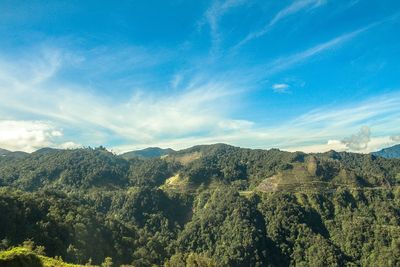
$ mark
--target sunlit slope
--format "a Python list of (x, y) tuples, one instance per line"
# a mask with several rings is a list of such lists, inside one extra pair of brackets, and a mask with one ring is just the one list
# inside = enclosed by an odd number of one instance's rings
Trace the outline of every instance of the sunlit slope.
[(128, 160), (109, 152), (103, 148), (67, 150), (57, 150), (40, 153), (36, 152), (22, 158), (16, 158), (8, 156), (0, 156), (0, 186), (9, 186), (28, 191), (35, 191), (44, 189), (65, 191), (86, 190), (118, 190), (133, 186), (151, 186), (178, 191), (194, 191), (201, 187), (208, 188), (222, 183), (235, 185), (241, 191), (251, 191), (257, 188), (263, 188), (267, 190), (298, 188), (325, 188), (331, 186), (372, 187), (397, 185), (400, 181), (400, 168), (399, 159), (387, 159), (376, 156), (332, 151), (319, 154), (307, 154), (300, 152), (291, 153), (274, 149), (267, 150), (247, 149), (221, 144), (197, 146), (184, 150), (172, 152), (161, 158), (135, 158)]
[(9, 250), (0, 252), (0, 266), (3, 267), (78, 267), (84, 265), (80, 265), (70, 264), (66, 263), (61, 260), (56, 260), (56, 259), (40, 255), (37, 254), (26, 248), (21, 247), (17, 247)]

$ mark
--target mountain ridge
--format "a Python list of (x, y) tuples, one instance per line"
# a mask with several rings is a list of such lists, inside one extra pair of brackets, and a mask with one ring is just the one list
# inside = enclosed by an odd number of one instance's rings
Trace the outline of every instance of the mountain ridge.
[(126, 152), (122, 154), (120, 154), (120, 156), (126, 159), (129, 159), (137, 157), (144, 158), (154, 158), (164, 156), (169, 154), (173, 152), (175, 152), (176, 151), (170, 148), (165, 148), (165, 149), (157, 147), (149, 147), (139, 150), (137, 150)]
[[(287, 151), (276, 148), (270, 148), (266, 149), (260, 148), (255, 148), (241, 147), (228, 144), (224, 143), (215, 143), (213, 144), (205, 144), (195, 145), (187, 148), (176, 150), (170, 148), (150, 147), (125, 152), (118, 154), (120, 156), (126, 159), (130, 159), (136, 157), (147, 158), (151, 158), (164, 156), (169, 154), (184, 153), (191, 151), (199, 151), (210, 148), (210, 147), (216, 149), (223, 147), (234, 147), (243, 149), (256, 150), (270, 150)], [(6, 149), (0, 148), (0, 156), (10, 155), (15, 154), (26, 155), (34, 153), (41, 154), (51, 153), (53, 152), (65, 150), (75, 150), (73, 149), (66, 149), (50, 147), (44, 147), (34, 151), (30, 153), (22, 151), (13, 151)], [(378, 151), (370, 152), (371, 155), (384, 157), (389, 158), (400, 158), (400, 143), (392, 146), (384, 148)], [(345, 153), (364, 154), (364, 153), (341, 151), (330, 150), (325, 152), (313, 152), (308, 154), (322, 154), (329, 153), (334, 154), (341, 153)], [(298, 152), (307, 154), (302, 151), (297, 151), (292, 153)], [(104, 148), (103, 146), (100, 147)], [(107, 148), (104, 149), (108, 150)]]
[(400, 158), (400, 144), (398, 144), (396, 145), (382, 149), (378, 151), (371, 153), (372, 154), (376, 156), (378, 156), (386, 158)]
[(12, 151), (0, 148), (0, 157), (5, 157), (9, 156), (7, 157), (20, 158), (28, 155), (30, 154), (25, 152), (19, 151)]
[[(400, 165), (397, 159), (387, 159), (368, 154), (362, 154), (343, 152), (310, 153), (281, 151), (277, 149), (264, 150), (243, 148), (222, 144), (196, 146), (178, 151), (174, 151), (161, 157), (127, 157), (116, 155), (102, 147), (98, 148), (87, 148), (60, 150), (54, 149), (47, 149), (32, 153), (19, 158), (4, 156), (0, 164), (0, 184), (19, 187), (25, 190), (36, 190), (42, 187), (65, 187), (87, 189), (97, 187), (122, 188), (129, 186), (161, 186), (166, 190), (173, 190), (177, 182), (181, 189), (195, 189), (202, 184), (209, 185), (215, 183), (241, 183), (246, 189), (258, 187), (264, 180), (279, 174), (278, 182), (283, 185), (288, 183), (295, 184), (327, 183), (330, 187), (336, 188), (339, 184), (350, 184), (369, 187), (391, 185), (397, 184), (400, 171)], [(279, 187), (285, 189), (287, 186)]]

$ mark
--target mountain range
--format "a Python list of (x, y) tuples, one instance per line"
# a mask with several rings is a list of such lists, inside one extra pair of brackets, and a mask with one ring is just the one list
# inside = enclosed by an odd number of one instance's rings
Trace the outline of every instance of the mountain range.
[(223, 144), (197, 146), (177, 151), (153, 148), (132, 156), (116, 155), (102, 147), (63, 150), (46, 148), (29, 154), (1, 150), (0, 169), (0, 266), (73, 266), (62, 261), (81, 265), (110, 266), (269, 266), (398, 266), (400, 262), (399, 248), (400, 244), (400, 160), (373, 155), (331, 151), (324, 153), (287, 152), (276, 149), (265, 150), (241, 148)]
[[(120, 156), (126, 159), (139, 158), (156, 158), (168, 155), (177, 151), (170, 148), (149, 147), (144, 149), (139, 150), (135, 150), (122, 153)], [(400, 158), (400, 144), (385, 148), (375, 152), (371, 152), (372, 155), (378, 156), (386, 158)], [(0, 156), (9, 156), (22, 157), (28, 155), (28, 153), (19, 151), (15, 151), (15, 152), (3, 149), (0, 148)], [(53, 152), (60, 149), (50, 148), (41, 148), (33, 153), (39, 153), (41, 154)]]

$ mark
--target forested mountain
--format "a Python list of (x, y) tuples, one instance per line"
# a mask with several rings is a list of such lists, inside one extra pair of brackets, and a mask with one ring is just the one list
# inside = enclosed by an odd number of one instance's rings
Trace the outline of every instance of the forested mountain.
[(387, 148), (385, 148), (379, 151), (372, 153), (373, 155), (380, 156), (386, 158), (400, 158), (400, 144)]
[(157, 147), (150, 147), (141, 150), (137, 150), (124, 153), (121, 156), (126, 159), (129, 159), (137, 157), (146, 158), (157, 158), (162, 156), (167, 155), (175, 151), (169, 148), (165, 149), (164, 149)]
[(9, 157), (15, 157), (19, 158), (23, 157), (28, 156), (28, 153), (23, 152), (19, 151), (15, 151), (15, 152), (3, 149), (0, 148), (0, 157), (8, 156)]
[(9, 154), (11, 151), (10, 151), (3, 149), (0, 148), (0, 154), (1, 156), (5, 156)]
[(167, 156), (150, 158), (136, 157), (128, 159), (115, 155), (103, 148), (47, 151), (43, 153), (34, 153), (21, 157), (4, 156), (0, 158), (0, 249), (6, 249), (32, 241), (51, 257), (60, 256), (65, 262), (101, 264), (107, 258), (117, 266), (123, 264), (133, 266), (400, 266), (400, 159), (391, 159), (375, 156), (332, 151), (318, 154), (292, 153), (275, 150), (259, 150), (245, 149), (222, 144), (217, 144), (167, 152)]

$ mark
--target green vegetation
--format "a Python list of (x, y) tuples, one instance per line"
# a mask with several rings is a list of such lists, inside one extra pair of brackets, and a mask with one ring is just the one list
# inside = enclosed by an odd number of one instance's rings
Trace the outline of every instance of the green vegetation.
[(171, 153), (161, 158), (136, 158), (128, 159), (112, 154), (103, 148), (68, 150), (44, 150), (20, 157), (5, 155), (0, 158), (0, 251), (0, 266), (70, 266), (60, 260), (83, 265), (89, 263), (100, 266), (357, 266), (400, 266), (400, 189), (399, 185), (400, 160), (359, 154), (330, 152), (321, 154), (288, 153), (277, 150), (250, 150), (219, 144), (210, 146), (199, 146)]
[(36, 252), (24, 247), (17, 247), (4, 251), (0, 252), (0, 266), (5, 267), (78, 267), (83, 265), (69, 264), (62, 261), (62, 259), (56, 259), (48, 257), (41, 255)]

